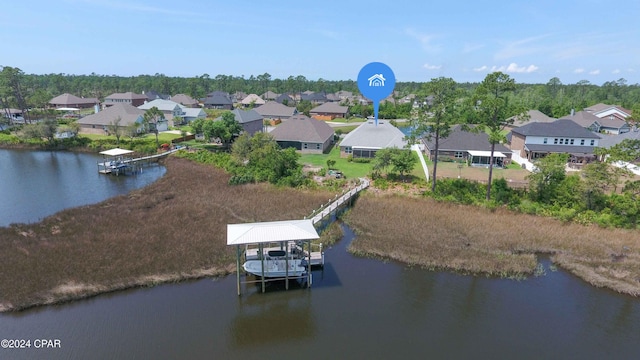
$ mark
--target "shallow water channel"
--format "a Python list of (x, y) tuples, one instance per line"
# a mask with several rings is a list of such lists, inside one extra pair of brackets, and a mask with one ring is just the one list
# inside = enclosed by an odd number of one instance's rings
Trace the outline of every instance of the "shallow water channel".
[[(327, 250), (325, 269), (313, 271), (313, 288), (282, 291), (273, 286), (264, 294), (254, 284), (242, 285), (243, 296), (237, 297), (235, 276), (121, 291), (60, 305), (37, 308), (22, 312), (0, 314), (0, 339), (31, 340), (31, 347), (23, 349), (0, 349), (0, 359), (238, 359), (417, 358), (603, 359), (636, 359), (640, 353), (640, 300), (595, 288), (562, 270), (552, 271), (548, 260), (541, 259), (547, 274), (522, 281), (466, 276), (407, 267), (398, 263), (354, 257), (345, 250), (355, 235), (344, 225), (345, 235), (342, 241)], [(38, 214), (36, 218), (17, 221), (30, 222), (64, 208), (99, 201), (103, 199), (77, 200), (41, 212), (39, 207), (79, 195), (83, 197), (102, 187), (121, 188), (123, 180), (136, 188), (143, 179), (131, 177), (117, 179), (97, 175), (94, 159), (84, 164), (82, 154), (53, 155), (38, 151), (34, 154), (19, 154), (10, 161), (31, 167), (54, 164), (55, 173), (32, 175), (35, 179), (14, 180), (7, 189), (4, 176), (0, 184), (7, 200), (19, 194), (5, 194), (12, 191), (42, 191), (30, 198), (39, 200), (33, 211)], [(60, 348), (36, 348), (36, 339), (59, 340)], [(70, 167), (85, 168), (86, 175), (71, 175)], [(6, 162), (0, 150), (0, 160), (4, 171)], [(49, 196), (55, 190), (63, 193)]]
[(282, 358), (324, 359), (329, 358), (516, 358), (520, 359), (565, 358), (596, 359), (601, 358), (636, 359), (640, 350), (640, 300), (594, 288), (563, 271), (550, 271), (548, 261), (544, 260), (546, 275), (521, 281), (466, 276), (408, 268), (400, 264), (353, 257), (345, 249), (354, 236), (347, 226), (344, 239), (326, 252), (327, 263), (324, 269), (313, 272), (312, 289), (272, 290), (262, 294), (256, 285), (243, 285), (243, 296), (236, 296), (235, 276), (117, 292), (71, 303), (0, 315), (0, 338), (35, 339), (60, 339), (61, 349), (0, 349), (0, 357), (23, 359), (46, 358), (50, 359), (181, 358), (249, 359)]

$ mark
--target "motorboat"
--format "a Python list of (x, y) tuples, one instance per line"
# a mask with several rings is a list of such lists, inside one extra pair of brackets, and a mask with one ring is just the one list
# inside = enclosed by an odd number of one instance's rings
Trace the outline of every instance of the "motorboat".
[[(290, 254), (283, 250), (270, 250), (264, 260), (248, 260), (243, 264), (243, 268), (246, 272), (260, 277), (271, 278), (297, 277), (305, 275), (307, 271), (307, 261), (304, 259), (296, 258)], [(264, 272), (263, 269), (263, 263), (264, 265)]]

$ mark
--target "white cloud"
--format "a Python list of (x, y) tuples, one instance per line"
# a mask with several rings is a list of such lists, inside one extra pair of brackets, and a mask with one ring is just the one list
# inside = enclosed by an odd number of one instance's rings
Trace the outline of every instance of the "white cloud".
[(440, 65), (431, 65), (427, 63), (426, 62), (423, 66), (425, 69), (430, 70), (437, 70), (441, 69), (442, 66)]
[(413, 29), (409, 28), (405, 30), (405, 34), (419, 42), (424, 50), (430, 52), (440, 52), (440, 46), (432, 43), (432, 42), (436, 36), (428, 34), (421, 33)]
[(488, 70), (488, 66), (484, 65), (483, 66), (476, 68), (473, 69), (473, 71), (480, 72)]
[(598, 69), (594, 70), (593, 70), (588, 73), (591, 75), (596, 75), (600, 74), (600, 70)]
[(621, 72), (620, 69), (614, 69), (612, 72), (612, 74), (619, 74)]
[(577, 74), (580, 74), (584, 72), (585, 70), (582, 68), (578, 68), (573, 71), (573, 72)]
[(539, 68), (533, 64), (528, 66), (519, 66), (515, 63), (511, 63), (507, 66), (499, 66), (501, 67), (494, 66), (491, 68), (492, 72), (498, 71), (502, 72), (511, 73), (532, 73), (538, 70)]

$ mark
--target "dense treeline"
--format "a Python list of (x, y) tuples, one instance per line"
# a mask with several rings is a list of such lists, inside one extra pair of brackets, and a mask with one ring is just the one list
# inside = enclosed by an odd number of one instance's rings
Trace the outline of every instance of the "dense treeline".
[[(183, 93), (196, 98), (204, 98), (207, 93), (217, 90), (233, 93), (237, 91), (260, 94), (270, 90), (277, 93), (292, 93), (309, 91), (332, 93), (342, 90), (358, 93), (357, 83), (352, 80), (331, 81), (323, 79), (311, 80), (302, 75), (290, 76), (285, 79), (274, 78), (268, 73), (255, 76), (212, 75), (206, 74), (190, 77), (173, 77), (162, 74), (130, 76), (100, 75), (94, 73), (87, 75), (53, 74), (26, 74), (18, 68), (3, 66), (0, 75), (0, 97), (4, 106), (20, 108), (24, 106), (32, 108), (42, 108), (52, 98), (63, 93), (69, 93), (83, 97), (95, 97), (101, 100), (112, 93), (132, 91), (138, 93), (153, 91), (164, 94), (174, 94)], [(579, 110), (600, 102), (618, 105), (631, 110), (640, 110), (640, 84), (628, 84), (624, 78), (606, 82), (600, 86), (583, 79), (575, 84), (564, 84), (556, 76), (544, 84), (518, 84), (512, 99), (528, 109), (536, 109), (552, 117), (561, 117), (570, 113), (571, 109)], [(397, 82), (395, 88), (398, 99), (410, 94), (426, 96), (425, 83), (411, 82)], [(462, 95), (470, 95), (478, 85), (477, 83), (458, 83)]]

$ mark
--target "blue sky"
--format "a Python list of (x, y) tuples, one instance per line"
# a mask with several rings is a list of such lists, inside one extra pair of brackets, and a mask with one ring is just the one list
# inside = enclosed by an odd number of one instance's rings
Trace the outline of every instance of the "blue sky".
[(267, 73), (274, 78), (303, 75), (309, 79), (355, 80), (361, 67), (372, 61), (384, 62), (392, 68), (398, 81), (426, 81), (439, 76), (451, 77), (458, 82), (479, 82), (490, 72), (498, 70), (508, 73), (519, 83), (545, 83), (555, 76), (565, 85), (585, 80), (598, 85), (623, 78), (630, 84), (640, 83), (640, 2), (624, 0), (567, 0), (407, 1), (403, 0), (389, 1), (323, 1), (111, 0), (17, 0), (5, 2), (0, 9), (0, 65), (16, 66), (28, 73), (42, 74), (57, 73), (131, 76), (156, 73), (185, 77), (222, 74), (247, 77)]

